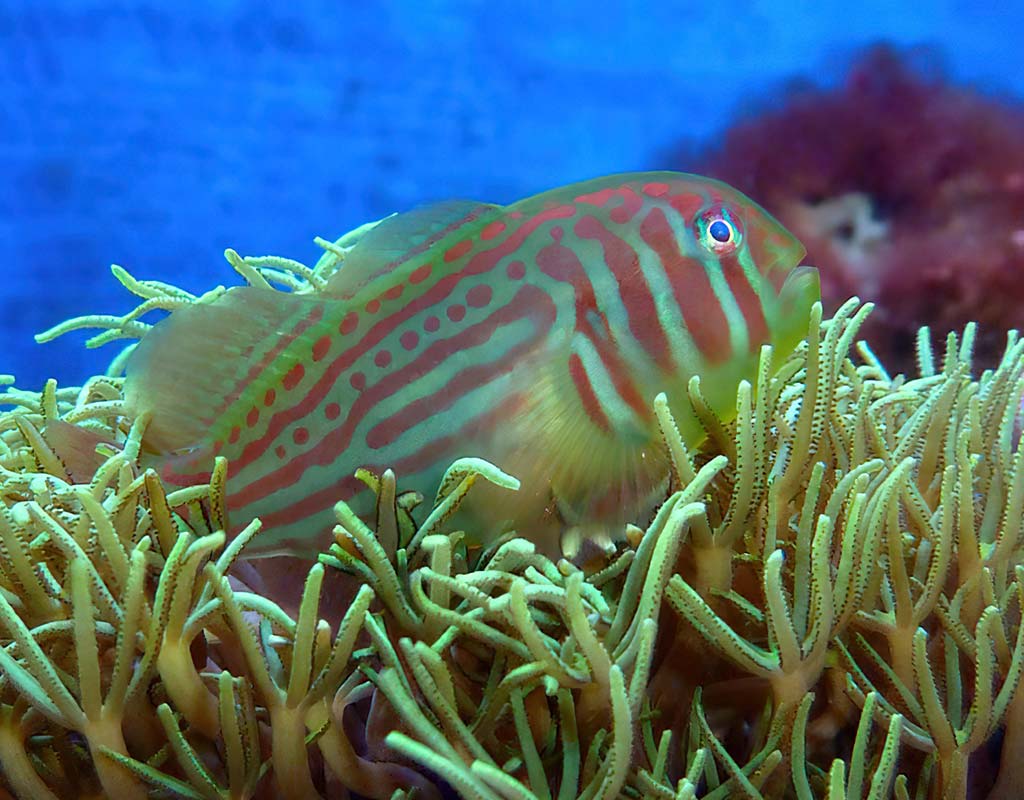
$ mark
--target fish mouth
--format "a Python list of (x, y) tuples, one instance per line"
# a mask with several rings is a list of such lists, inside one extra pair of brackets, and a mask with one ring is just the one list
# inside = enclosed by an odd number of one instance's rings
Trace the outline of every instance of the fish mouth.
[(801, 264), (789, 270), (786, 274), (778, 292), (780, 304), (783, 313), (809, 313), (814, 302), (820, 301), (821, 296), (819, 271), (816, 267)]
[(800, 270), (812, 270), (817, 271), (817, 267), (801, 264), (807, 254), (806, 250), (801, 243), (798, 248), (791, 248), (786, 252), (782, 252), (768, 260), (763, 273), (778, 295), (782, 292), (784, 287), (794, 273)]

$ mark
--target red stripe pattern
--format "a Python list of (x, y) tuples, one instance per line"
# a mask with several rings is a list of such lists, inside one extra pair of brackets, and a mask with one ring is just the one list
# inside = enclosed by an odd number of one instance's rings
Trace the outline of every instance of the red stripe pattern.
[[(169, 461), (167, 472), (181, 481), (208, 466), (204, 454), (218, 452), (230, 458), (228, 506), (238, 527), (257, 514), (266, 528), (256, 544), (264, 551), (317, 550), (327, 545), (334, 503), (344, 498), (364, 515), (373, 511), (368, 491), (352, 476), (357, 467), (395, 468), (403, 485), (430, 496), (448, 463), (462, 455), (480, 455), (502, 465), (511, 443), (541, 455), (546, 464), (573, 457), (564, 442), (589, 442), (578, 450), (595, 464), (613, 463), (632, 470), (622, 440), (639, 440), (637, 458), (657, 440), (650, 405), (659, 390), (678, 393), (692, 374), (712, 375), (723, 365), (750, 360), (776, 326), (773, 285), (761, 281), (756, 267), (760, 254), (748, 244), (724, 256), (703, 250), (694, 234), (695, 219), (708, 207), (719, 203), (744, 224), (746, 243), (771, 242), (774, 259), (791, 238), (745, 197), (713, 181), (669, 172), (605, 178), (542, 194), (499, 211), (486, 206), (457, 218), (398, 258), (379, 265), (356, 247), (352, 275), (339, 274), (334, 296), (325, 296), (283, 332), (245, 347), (252, 360), (218, 406), (209, 441), (189, 457)], [(546, 494), (540, 480), (559, 480), (558, 468), (539, 476), (521, 475), (526, 496)], [(602, 515), (611, 504), (574, 497), (568, 500)], [(564, 470), (605, 475), (598, 465), (566, 462)], [(747, 331), (746, 344), (737, 351), (733, 327), (738, 318)], [(638, 483), (637, 475), (607, 474), (617, 487)]]

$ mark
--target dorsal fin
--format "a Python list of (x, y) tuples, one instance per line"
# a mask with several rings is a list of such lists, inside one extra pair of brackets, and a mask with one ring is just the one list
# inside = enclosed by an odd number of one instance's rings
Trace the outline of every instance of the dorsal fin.
[(447, 200), (424, 206), (386, 219), (366, 233), (348, 253), (340, 269), (328, 281), (323, 293), (348, 299), (378, 277), (389, 273), (415, 256), (428, 250), (438, 242), (467, 225), (477, 224), (498, 214), (503, 209), (499, 206), (466, 200)]

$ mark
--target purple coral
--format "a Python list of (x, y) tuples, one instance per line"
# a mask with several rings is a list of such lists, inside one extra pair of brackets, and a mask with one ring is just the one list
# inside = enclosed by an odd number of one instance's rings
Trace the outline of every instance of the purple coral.
[(938, 69), (885, 45), (863, 53), (839, 88), (802, 87), (791, 90), (780, 108), (743, 119), (686, 168), (718, 177), (750, 194), (780, 218), (808, 246), (808, 262), (820, 267), (827, 314), (853, 293), (878, 304), (865, 334), (885, 363), (899, 370), (911, 369), (914, 334), (920, 325), (930, 325), (937, 337), (974, 319), (980, 323), (977, 345), (980, 364), (992, 364), (1001, 352), (1007, 328), (1020, 328), (1024, 312), (1024, 145), (1024, 105), (950, 83)]

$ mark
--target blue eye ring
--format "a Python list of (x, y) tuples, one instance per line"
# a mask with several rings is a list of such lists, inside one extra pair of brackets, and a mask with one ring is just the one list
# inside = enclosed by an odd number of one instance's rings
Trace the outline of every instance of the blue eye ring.
[(695, 231), (697, 239), (704, 248), (717, 255), (726, 255), (736, 250), (740, 245), (742, 238), (742, 228), (738, 217), (730, 212), (729, 208), (717, 206), (700, 213), (696, 220)]

